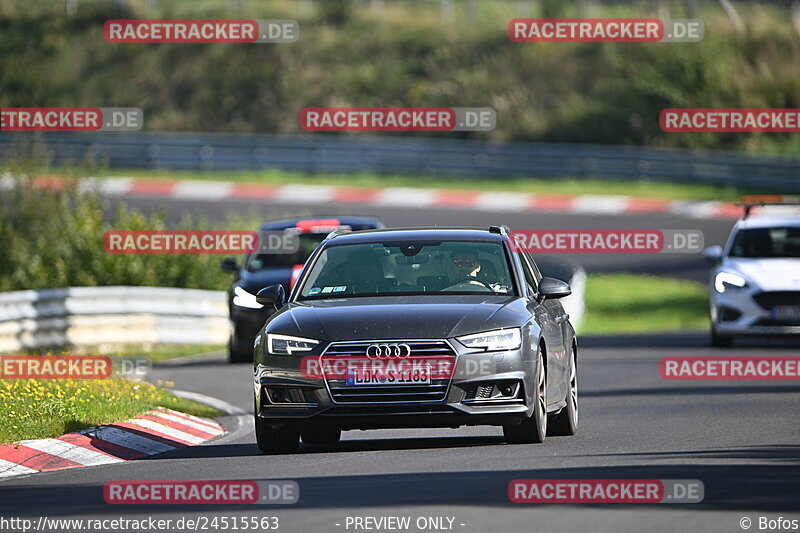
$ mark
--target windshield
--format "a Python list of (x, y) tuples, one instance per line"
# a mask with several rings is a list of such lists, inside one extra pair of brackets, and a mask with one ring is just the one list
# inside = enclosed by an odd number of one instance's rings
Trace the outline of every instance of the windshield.
[(322, 252), (306, 279), (300, 292), (301, 299), (335, 298), (405, 294), (412, 295), (438, 294), (447, 295), (459, 294), (502, 295), (515, 294), (508, 261), (501, 243), (448, 241), (442, 242), (409, 241), (403, 242), (356, 244), (329, 247)]
[(324, 240), (328, 233), (315, 233), (313, 234), (302, 234), (298, 236), (299, 242), (299, 247), (295, 253), (278, 253), (248, 254), (244, 259), (245, 268), (250, 272), (254, 272), (271, 268), (290, 267), (300, 264), (304, 264), (318, 244)]
[(739, 231), (735, 238), (730, 253), (730, 257), (755, 258), (800, 258), (800, 227), (775, 227), (771, 228), (748, 229)]

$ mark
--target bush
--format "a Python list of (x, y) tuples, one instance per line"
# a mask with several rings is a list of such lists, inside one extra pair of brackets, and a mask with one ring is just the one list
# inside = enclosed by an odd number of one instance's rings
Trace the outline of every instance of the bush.
[[(109, 230), (212, 229), (212, 225), (202, 218), (185, 216), (177, 227), (167, 227), (164, 211), (148, 215), (120, 204), (112, 205), (93, 190), (81, 190), (72, 182), (59, 189), (38, 189), (31, 178), (24, 175), (6, 179), (9, 188), (0, 201), (0, 291), (79, 286), (129, 285), (179, 287), (206, 289), (223, 289), (231, 282), (230, 275), (219, 270), (220, 255), (118, 255), (106, 253), (103, 248), (103, 235)], [(257, 224), (257, 220), (242, 218), (235, 220), (229, 219), (223, 226), (232, 229), (253, 229)]]
[[(749, 29), (745, 35), (736, 34), (716, 3), (702, 4), (706, 38), (700, 43), (513, 43), (505, 33), (506, 23), (516, 15), (515, 2), (479, 2), (479, 14), (471, 20), (460, 9), (452, 22), (442, 20), (439, 2), (387, 2), (381, 11), (347, 0), (320, 0), (306, 13), (285, 2), (159, 2), (154, 9), (137, 11), (141, 3), (128, 2), (131, 18), (294, 18), (300, 21), (301, 37), (297, 43), (277, 45), (168, 45), (106, 44), (101, 35), (102, 20), (115, 15), (108, 2), (81, 2), (76, 19), (64, 18), (62, 3), (37, 4), (37, 9), (10, 9), (0, 14), (0, 106), (115, 106), (143, 108), (148, 130), (299, 133), (298, 113), (306, 106), (412, 106), (495, 107), (499, 116), (496, 130), (488, 134), (462, 133), (452, 134), (502, 140), (580, 142), (720, 148), (791, 153), (800, 152), (800, 137), (795, 134), (740, 133), (736, 134), (662, 133), (658, 127), (658, 114), (664, 107), (797, 107), (800, 100), (800, 45), (785, 7), (738, 5)], [(600, 7), (596, 16), (644, 17), (658, 14), (641, 4)], [(541, 1), (536, 16), (571, 16), (575, 8), (558, 0)], [(673, 16), (680, 17), (683, 3), (672, 3)]]

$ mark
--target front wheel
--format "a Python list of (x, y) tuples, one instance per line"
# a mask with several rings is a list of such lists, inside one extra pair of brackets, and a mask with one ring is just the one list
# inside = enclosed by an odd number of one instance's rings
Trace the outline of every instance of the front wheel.
[(257, 443), (261, 453), (269, 455), (291, 453), (298, 449), (300, 437), (300, 432), (295, 430), (277, 430), (273, 428), (267, 422), (256, 415), (255, 418), (255, 430)]
[(547, 415), (546, 378), (542, 351), (541, 346), (537, 352), (536, 372), (535, 379), (534, 409), (532, 415), (525, 418), (520, 424), (509, 424), (503, 426), (503, 431), (506, 441), (510, 444), (540, 443), (544, 441), (547, 431)]
[(234, 332), (231, 336), (228, 345), (228, 359), (230, 363), (236, 363), (253, 362), (253, 349), (252, 345), (249, 345), (242, 340), (238, 332)]
[(571, 358), (568, 390), (566, 400), (566, 406), (559, 412), (553, 416), (548, 427), (548, 435), (559, 436), (569, 436), (577, 434), (578, 424), (578, 396), (577, 373), (577, 365), (575, 353)]

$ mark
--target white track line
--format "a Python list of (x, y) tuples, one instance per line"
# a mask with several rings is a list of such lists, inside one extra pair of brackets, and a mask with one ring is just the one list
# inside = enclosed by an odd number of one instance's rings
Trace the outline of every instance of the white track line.
[(89, 435), (100, 440), (149, 455), (175, 450), (176, 447), (133, 433), (114, 427), (104, 426), (90, 430)]
[(273, 200), (291, 203), (301, 203), (316, 204), (327, 203), (333, 199), (335, 192), (335, 188), (331, 186), (299, 185), (286, 185), (279, 188)]
[(486, 211), (522, 211), (528, 209), (531, 204), (532, 196), (524, 194), (496, 192), (487, 192), (481, 194), (477, 197), (474, 205), (476, 209)]
[(126, 421), (127, 423), (160, 433), (169, 437), (173, 437), (192, 444), (199, 444), (205, 442), (207, 439), (202, 438), (150, 420), (134, 418)]
[(571, 211), (579, 213), (589, 213), (620, 214), (625, 213), (628, 207), (629, 201), (628, 197), (624, 196), (586, 195), (576, 197), (573, 202)]
[(380, 191), (375, 198), (375, 204), (379, 205), (423, 208), (432, 205), (436, 202), (439, 191), (422, 189), (408, 188), (387, 188)]
[(124, 460), (79, 446), (66, 442), (55, 439), (40, 439), (36, 440), (20, 441), (21, 445), (67, 460), (86, 466), (123, 462)]
[(185, 180), (187, 181), (180, 181), (172, 190), (172, 197), (178, 199), (212, 199), (217, 200), (226, 198), (230, 195), (233, 188), (233, 184), (229, 182), (197, 181)]
[(11, 462), (6, 460), (0, 459), (0, 478), (5, 477), (10, 477), (15, 476), (36, 473), (40, 471), (34, 469)]
[(218, 435), (223, 433), (224, 429), (212, 427), (208, 425), (200, 423), (167, 413), (159, 412), (154, 412), (151, 416), (165, 420), (167, 422), (172, 422), (196, 429), (212, 435)]

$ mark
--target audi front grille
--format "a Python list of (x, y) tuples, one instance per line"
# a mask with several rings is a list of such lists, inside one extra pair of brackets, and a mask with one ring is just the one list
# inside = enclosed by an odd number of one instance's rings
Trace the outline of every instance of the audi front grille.
[[(329, 379), (325, 380), (333, 402), (339, 404), (374, 404), (436, 402), (442, 402), (446, 399), (450, 384), (450, 377), (437, 379), (432, 377), (430, 385), (405, 385), (347, 386), (345, 379)], [(392, 349), (387, 354), (404, 356), (399, 360), (412, 361), (421, 358), (451, 358), (451, 365), (455, 364), (455, 351), (446, 341), (436, 340), (380, 340), (378, 341), (359, 341), (333, 342), (324, 352), (322, 357), (352, 357), (365, 358), (370, 348), (370, 354), (375, 355), (375, 345), (383, 346), (390, 345)], [(405, 345), (410, 349), (410, 355), (405, 357)], [(402, 346), (401, 351), (395, 351), (394, 346)]]

